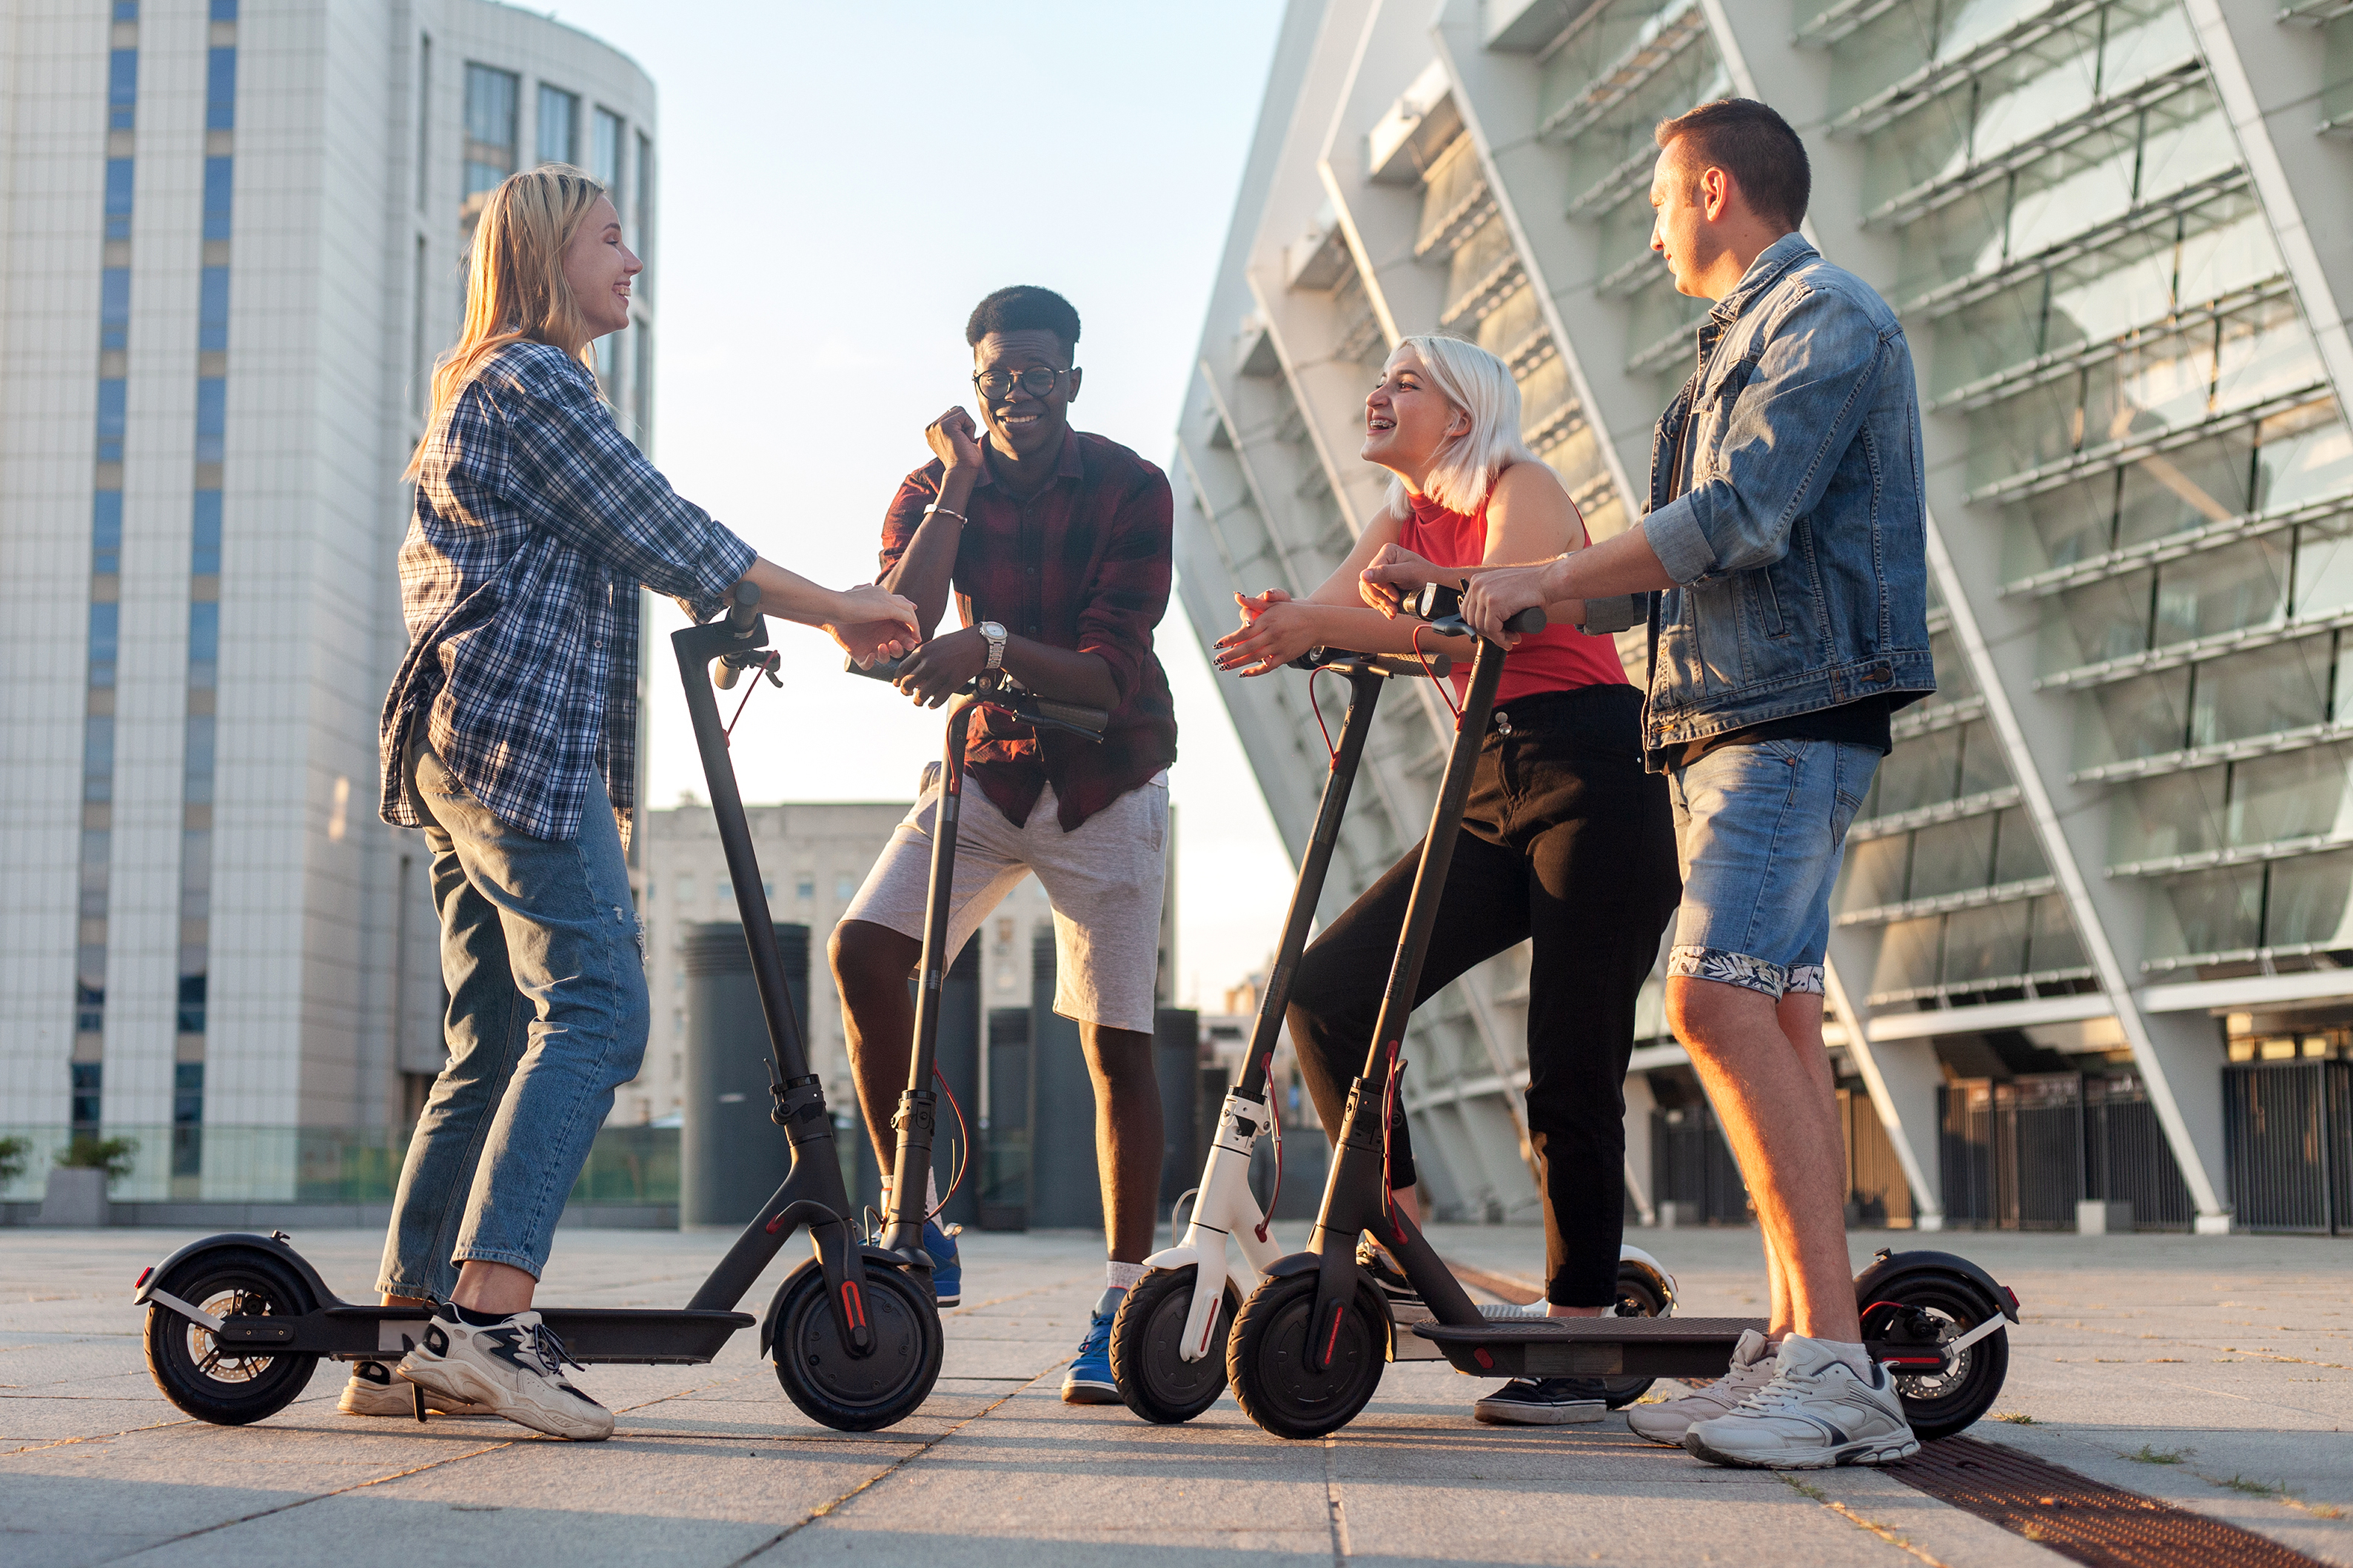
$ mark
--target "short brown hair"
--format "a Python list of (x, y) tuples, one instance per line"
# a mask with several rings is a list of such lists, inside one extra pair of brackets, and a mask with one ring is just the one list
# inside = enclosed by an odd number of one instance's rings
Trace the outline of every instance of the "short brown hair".
[(1693, 168), (1715, 167), (1729, 173), (1750, 208), (1761, 218), (1783, 223), (1794, 230), (1805, 216), (1810, 195), (1810, 165), (1803, 142), (1784, 118), (1770, 107), (1753, 99), (1729, 98), (1704, 103), (1679, 116), (1661, 121), (1655, 130), (1655, 141), (1663, 149), (1686, 137), (1691, 141), (1686, 155)]

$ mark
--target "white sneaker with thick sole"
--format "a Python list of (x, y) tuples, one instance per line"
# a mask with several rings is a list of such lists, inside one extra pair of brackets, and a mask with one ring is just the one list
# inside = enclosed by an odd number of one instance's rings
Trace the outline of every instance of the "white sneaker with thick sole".
[(428, 1394), (475, 1402), (491, 1413), (537, 1431), (572, 1440), (594, 1441), (609, 1437), (615, 1424), (610, 1411), (566, 1382), (560, 1368), (570, 1360), (561, 1342), (535, 1310), (525, 1310), (480, 1328), (438, 1315), (427, 1323), (423, 1337), (395, 1368), (398, 1375), (427, 1389)]
[[(338, 1411), (346, 1415), (385, 1417), (411, 1417), (414, 1414), (414, 1385), (395, 1377), (388, 1364), (379, 1361), (364, 1361), (355, 1363), (351, 1376), (337, 1403)], [(474, 1402), (429, 1394), (426, 1402), (427, 1411), (448, 1416), (491, 1416), (497, 1413)]]
[(1697, 1458), (1717, 1465), (1778, 1469), (1799, 1469), (1888, 1463), (1917, 1453), (1921, 1446), (1908, 1426), (1893, 1379), (1884, 1366), (1873, 1364), (1867, 1379), (1822, 1342), (1793, 1333), (1783, 1341), (1771, 1380), (1729, 1413), (1690, 1427), (1682, 1446)]
[(1628, 1426), (1637, 1436), (1659, 1444), (1680, 1447), (1691, 1426), (1726, 1414), (1772, 1380), (1775, 1363), (1772, 1346), (1762, 1332), (1747, 1329), (1737, 1342), (1728, 1372), (1712, 1383), (1678, 1398), (1631, 1406), (1626, 1412)]

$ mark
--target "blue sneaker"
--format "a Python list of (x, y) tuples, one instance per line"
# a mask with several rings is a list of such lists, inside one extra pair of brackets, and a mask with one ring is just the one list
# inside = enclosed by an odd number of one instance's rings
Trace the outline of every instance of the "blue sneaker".
[(934, 1262), (933, 1281), (937, 1307), (948, 1308), (959, 1305), (961, 1298), (961, 1264), (955, 1237), (961, 1233), (961, 1225), (943, 1226), (934, 1220), (926, 1220), (923, 1232), (923, 1247)]
[(1099, 1303), (1061, 1386), (1061, 1397), (1064, 1403), (1085, 1405), (1119, 1404), (1123, 1402), (1109, 1362), (1109, 1342), (1119, 1297), (1124, 1293), (1105, 1291), (1111, 1304), (1106, 1308)]

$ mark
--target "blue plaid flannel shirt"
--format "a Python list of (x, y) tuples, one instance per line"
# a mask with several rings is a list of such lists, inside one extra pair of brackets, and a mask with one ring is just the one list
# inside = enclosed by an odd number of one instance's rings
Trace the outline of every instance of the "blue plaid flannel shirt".
[(708, 619), (756, 558), (750, 546), (681, 497), (618, 429), (586, 367), (552, 346), (523, 341), (501, 350), (480, 367), (425, 444), (413, 518), (397, 561), (409, 647), (381, 713), (382, 819), (396, 826), (420, 826), (403, 789), (401, 750), (420, 714), (428, 743), (454, 775), (502, 822), (533, 837), (566, 841), (577, 836), (592, 779), (600, 771), (625, 843), (629, 834), (636, 763), (638, 584), (676, 596), (697, 620)]

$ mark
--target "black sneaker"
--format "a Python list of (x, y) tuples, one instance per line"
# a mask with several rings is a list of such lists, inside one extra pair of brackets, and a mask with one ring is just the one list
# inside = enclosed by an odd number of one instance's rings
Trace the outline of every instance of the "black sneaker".
[(1542, 1426), (1588, 1423), (1600, 1420), (1607, 1411), (1606, 1392), (1599, 1379), (1572, 1377), (1518, 1378), (1474, 1404), (1474, 1418), (1486, 1424)]

